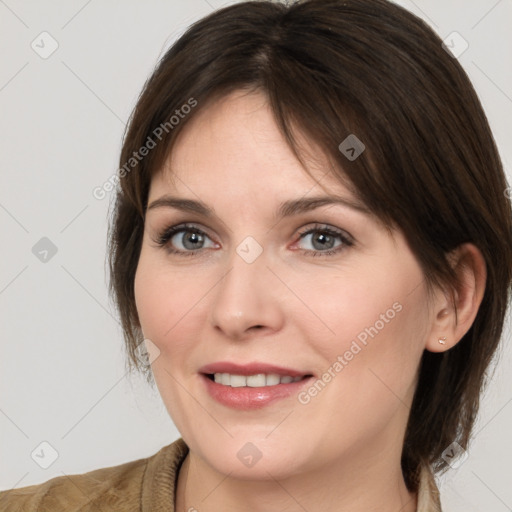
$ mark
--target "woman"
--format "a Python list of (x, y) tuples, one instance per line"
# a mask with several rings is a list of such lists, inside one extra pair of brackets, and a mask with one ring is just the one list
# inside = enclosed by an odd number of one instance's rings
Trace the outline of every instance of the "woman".
[(434, 477), (467, 450), (487, 369), (500, 341), (511, 281), (511, 212), (502, 165), (483, 110), (465, 72), (427, 25), (403, 9), (384, 0), (307, 0), (287, 6), (266, 1), (240, 3), (215, 12), (192, 26), (165, 55), (146, 84), (134, 110), (122, 147), (117, 194), (110, 232), (111, 291), (121, 314), (131, 369), (142, 371), (155, 383), (182, 437), (151, 457), (0, 494), (1, 510), (243, 510), (430, 512), (442, 510)]

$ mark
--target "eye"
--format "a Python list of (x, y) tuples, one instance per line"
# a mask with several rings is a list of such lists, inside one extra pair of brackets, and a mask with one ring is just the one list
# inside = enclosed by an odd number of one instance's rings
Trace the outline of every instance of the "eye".
[(343, 231), (332, 228), (328, 226), (316, 226), (300, 233), (300, 241), (308, 240), (313, 247), (313, 249), (303, 249), (304, 253), (312, 256), (323, 255), (328, 255), (340, 252), (342, 250), (353, 245), (354, 243), (351, 237)]
[[(181, 256), (192, 256), (207, 248), (218, 248), (220, 245), (215, 242), (202, 230), (194, 225), (188, 224), (179, 224), (181, 225), (171, 226), (164, 229), (158, 233), (154, 241), (159, 247), (165, 247), (168, 252)], [(300, 232), (299, 242), (308, 241), (313, 247), (313, 249), (308, 249), (300, 248), (305, 255), (312, 256), (325, 256), (337, 253), (355, 244), (351, 236), (343, 231), (324, 225), (319, 225), (312, 228)]]
[[(204, 231), (192, 225), (184, 224), (166, 228), (158, 234), (154, 241), (161, 247), (166, 247), (169, 252), (184, 255), (193, 255), (205, 248), (214, 248), (218, 246)], [(210, 245), (206, 244), (209, 239)]]

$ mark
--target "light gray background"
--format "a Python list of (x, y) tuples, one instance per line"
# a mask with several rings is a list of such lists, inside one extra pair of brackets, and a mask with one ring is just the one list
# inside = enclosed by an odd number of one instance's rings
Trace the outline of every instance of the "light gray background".
[[(0, 364), (0, 490), (40, 483), (59, 475), (80, 473), (149, 456), (179, 436), (157, 392), (152, 392), (141, 379), (128, 379), (124, 374), (122, 331), (107, 297), (105, 260), (108, 200), (95, 200), (91, 191), (116, 172), (123, 128), (143, 84), (159, 57), (189, 24), (228, 2), (221, 0), (154, 0), (147, 2), (111, 0), (36, 1), (0, 0), (0, 138), (1, 142), (0, 203), (1, 247), (0, 283), (1, 341)], [(470, 75), (485, 109), (510, 177), (512, 159), (512, 0), (415, 0), (397, 2), (424, 19), (444, 38), (456, 30), (470, 45), (458, 59)], [(474, 441), (466, 461), (439, 481), (445, 511), (459, 512), (512, 510), (512, 441), (512, 355), (508, 321), (504, 347), (493, 381), (485, 395)], [(30, 46), (43, 30), (49, 32), (60, 46), (51, 56), (44, 60)], [(45, 440), (57, 450), (59, 456), (48, 469), (42, 469), (30, 455)], [(40, 238), (47, 237), (57, 246), (57, 253), (44, 264), (31, 251)]]

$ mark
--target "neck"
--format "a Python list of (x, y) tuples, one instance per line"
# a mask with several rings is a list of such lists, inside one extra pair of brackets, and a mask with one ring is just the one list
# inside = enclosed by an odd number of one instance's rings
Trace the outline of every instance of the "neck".
[(176, 512), (211, 512), (221, 510), (236, 510), (240, 512), (259, 512), (319, 510), (323, 512), (417, 512), (417, 493), (411, 493), (407, 490), (399, 464), (395, 471), (387, 464), (373, 462), (369, 465), (362, 463), (324, 466), (312, 472), (292, 475), (282, 479), (273, 478), (269, 473), (265, 480), (244, 480), (220, 473), (190, 451), (179, 471), (175, 508)]

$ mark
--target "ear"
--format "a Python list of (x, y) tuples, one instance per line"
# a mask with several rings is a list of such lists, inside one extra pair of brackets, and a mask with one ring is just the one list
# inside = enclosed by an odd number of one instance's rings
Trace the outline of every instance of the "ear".
[[(471, 327), (477, 314), (484, 294), (487, 275), (485, 261), (479, 249), (471, 243), (466, 243), (459, 246), (448, 254), (448, 259), (457, 275), (458, 283), (457, 287), (453, 292), (453, 301), (451, 290), (437, 290), (435, 296), (433, 315), (430, 331), (427, 338), (425, 348), (432, 352), (443, 352), (448, 350), (459, 342)], [(442, 344), (439, 340), (445, 341)]]

